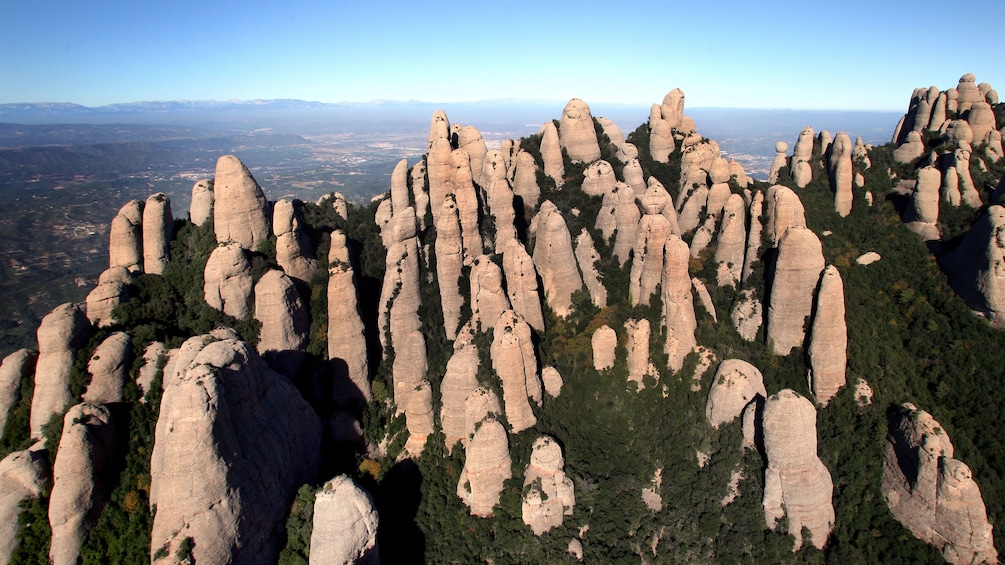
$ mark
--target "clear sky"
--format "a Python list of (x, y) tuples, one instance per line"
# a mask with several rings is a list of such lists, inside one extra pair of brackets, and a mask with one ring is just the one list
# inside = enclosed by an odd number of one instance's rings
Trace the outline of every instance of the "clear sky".
[(905, 110), (913, 87), (934, 85), (946, 90), (968, 71), (1005, 93), (1005, 64), (1001, 47), (1005, 0), (940, 1), (920, 0), (748, 1), (690, 0), (686, 2), (643, 0), (578, 1), (526, 0), (404, 2), (383, 0), (289, 0), (282, 2), (199, 0), (0, 0), (0, 102), (72, 102), (92, 106), (132, 101), (295, 98), (325, 102), (387, 100), (450, 102), (513, 98), (563, 101), (575, 96), (593, 102), (652, 104), (674, 87), (683, 89), (691, 107)]

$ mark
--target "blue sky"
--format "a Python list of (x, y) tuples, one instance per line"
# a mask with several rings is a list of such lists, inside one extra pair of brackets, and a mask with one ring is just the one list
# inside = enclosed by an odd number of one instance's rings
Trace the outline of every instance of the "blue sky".
[(685, 3), (625, 0), (567, 2), (514, 0), (401, 2), (377, 0), (294, 1), (267, 3), (203, 0), (149, 1), (1, 0), (0, 11), (0, 102), (74, 102), (90, 106), (144, 100), (297, 98), (324, 102), (386, 100), (450, 102), (513, 98), (563, 101), (575, 96), (591, 102), (652, 104), (675, 86), (684, 90), (691, 107), (905, 110), (913, 87), (934, 85), (948, 89), (966, 72), (1005, 90), (1005, 66), (1000, 47), (1005, 4), (1002, 0), (961, 1), (847, 0), (826, 3), (693, 0)]

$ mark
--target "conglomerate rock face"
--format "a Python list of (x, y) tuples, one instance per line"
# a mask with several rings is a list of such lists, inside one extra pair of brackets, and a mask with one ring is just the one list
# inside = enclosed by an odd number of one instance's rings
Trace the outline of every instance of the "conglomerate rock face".
[(132, 345), (130, 335), (124, 332), (116, 332), (111, 334), (96, 347), (88, 364), (87, 369), (91, 376), (91, 380), (82, 396), (82, 400), (93, 403), (108, 404), (123, 402), (123, 390), (132, 360)]
[(795, 347), (802, 347), (808, 327), (804, 323), (812, 311), (814, 295), (824, 264), (821, 244), (815, 233), (807, 228), (797, 226), (787, 229), (779, 244), (775, 273), (768, 308), (767, 334), (769, 342), (774, 343), (774, 353), (786, 356)]
[(788, 533), (796, 538), (795, 550), (803, 544), (801, 532), (805, 526), (813, 536), (811, 542), (818, 548), (823, 548), (834, 525), (835, 517), (832, 501), (833, 486), (830, 474), (817, 455), (816, 411), (811, 401), (786, 388), (766, 400), (762, 417), (764, 447), (768, 463), (765, 473), (765, 486), (763, 504), (767, 524), (774, 530), (777, 526), (777, 520), (788, 518)]
[(380, 565), (377, 543), (377, 533), (379, 518), (373, 500), (367, 492), (355, 484), (348, 476), (341, 475), (327, 482), (315, 496), (312, 533), (310, 543), (310, 563), (320, 565), (350, 563), (364, 565)]
[(192, 223), (197, 226), (202, 226), (213, 217), (213, 205), (214, 199), (213, 190), (214, 180), (201, 180), (194, 183), (191, 194), (191, 199), (189, 211), (189, 218)]
[(565, 516), (572, 516), (575, 504), (574, 482), (564, 474), (564, 458), (561, 447), (554, 439), (548, 436), (542, 436), (535, 441), (532, 447), (530, 462), (525, 472), (524, 489), (522, 504), (522, 517), (525, 524), (529, 525), (537, 537), (553, 528), (561, 525)]
[(954, 448), (947, 433), (930, 414), (908, 403), (891, 416), (889, 433), (884, 456), (882, 490), (888, 505), (895, 518), (910, 530), (914, 536), (940, 549), (948, 562), (955, 564), (996, 563), (998, 558), (982, 495), (969, 467), (953, 457)]
[(368, 402), (373, 398), (369, 378), (369, 365), (364, 324), (359, 310), (358, 293), (354, 270), (350, 263), (346, 237), (340, 230), (332, 233), (329, 255), (329, 275), (327, 292), (328, 306), (328, 355), (334, 374), (333, 395), (339, 398)]
[(163, 391), (151, 462), (150, 501), (156, 509), (151, 537), (152, 563), (161, 562), (154, 555), (174, 555), (185, 538), (192, 538), (192, 554), (197, 563), (275, 563), (282, 543), (282, 532), (290, 503), (300, 485), (314, 481), (320, 466), (321, 425), (313, 410), (286, 378), (271, 370), (252, 348), (232, 337), (196, 336), (184, 342), (173, 372), (164, 376)]
[(494, 327), (491, 355), (493, 368), (502, 383), (506, 418), (513, 432), (517, 433), (533, 426), (537, 421), (529, 402), (530, 398), (540, 405), (541, 399), (541, 383), (537, 371), (537, 362), (529, 325), (510, 309), (502, 313)]

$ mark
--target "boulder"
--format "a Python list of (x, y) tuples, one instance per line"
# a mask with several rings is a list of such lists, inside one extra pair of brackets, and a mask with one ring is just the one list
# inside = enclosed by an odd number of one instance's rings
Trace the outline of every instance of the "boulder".
[(768, 307), (767, 324), (767, 337), (777, 355), (788, 355), (793, 347), (803, 347), (806, 332), (805, 321), (812, 312), (814, 293), (824, 267), (824, 262), (820, 240), (809, 228), (797, 226), (788, 229), (779, 242), (773, 283)]
[(843, 280), (837, 268), (831, 265), (823, 271), (816, 299), (816, 305), (808, 347), (810, 366), (809, 380), (813, 394), (820, 405), (827, 405), (830, 400), (846, 382), (847, 348), (848, 341), (845, 317), (845, 305)]
[(541, 205), (539, 212), (532, 222), (531, 230), (537, 234), (533, 254), (533, 261), (542, 280), (544, 294), (549, 306), (558, 317), (565, 317), (570, 313), (572, 306), (572, 294), (584, 285), (577, 266), (570, 234), (565, 220), (555, 205), (548, 200)]
[(78, 305), (67, 303), (56, 307), (42, 319), (37, 331), (38, 357), (35, 370), (34, 388), (30, 416), (30, 434), (32, 439), (43, 438), (43, 427), (53, 415), (63, 413), (73, 400), (70, 390), (69, 376), (75, 360), (76, 350), (85, 344), (90, 333), (91, 325)]
[(882, 258), (878, 253), (874, 252), (868, 252), (856, 258), (856, 263), (860, 265), (869, 265), (878, 261)]
[(617, 344), (617, 336), (614, 330), (607, 325), (603, 325), (594, 332), (591, 339), (594, 364), (595, 370), (600, 371), (613, 368), (615, 361), (615, 355)]
[(316, 480), (321, 458), (321, 425), (317, 416), (290, 381), (270, 369), (251, 347), (224, 332), (219, 337), (197, 336), (186, 341), (178, 355), (177, 369), (166, 375), (151, 460), (150, 503), (156, 507), (151, 536), (151, 556), (167, 549), (167, 556), (174, 556), (186, 538), (191, 538), (192, 555), (196, 563), (275, 563), (285, 539), (285, 521), (298, 487)]
[(212, 251), (206, 263), (204, 275), (204, 297), (207, 304), (213, 308), (237, 319), (247, 319), (251, 314), (251, 305), (252, 281), (251, 266), (239, 242), (229, 242), (220, 245)]
[(800, 548), (803, 542), (801, 531), (806, 527), (812, 535), (811, 543), (820, 550), (825, 546), (836, 519), (832, 502), (833, 486), (829, 471), (817, 456), (816, 410), (810, 401), (791, 390), (785, 389), (767, 399), (763, 410), (762, 421), (764, 447), (767, 460), (763, 504), (765, 519), (770, 529), (776, 529), (780, 519), (787, 519), (788, 533), (795, 537), (794, 551)]
[(757, 368), (748, 362), (738, 359), (726, 359), (721, 362), (713, 379), (707, 400), (705, 413), (706, 418), (713, 427), (718, 429), (721, 425), (730, 423), (741, 416), (745, 408), (759, 396), (762, 401), (767, 397), (763, 382), (763, 376)]
[(191, 222), (195, 225), (200, 226), (204, 225), (213, 218), (214, 192), (213, 194), (214, 181), (211, 179), (197, 181), (193, 186), (191, 193), (191, 199), (189, 211), (189, 217)]
[(169, 244), (173, 236), (174, 224), (169, 197), (163, 193), (157, 193), (148, 197), (143, 209), (142, 230), (143, 260), (143, 270), (149, 274), (162, 274), (170, 256)]
[(460, 475), (457, 490), (457, 494), (470, 509), (472, 515), (486, 518), (492, 516), (493, 508), (498, 504), (504, 482), (512, 476), (507, 432), (499, 422), (494, 419), (484, 420), (466, 447), (465, 463)]
[(524, 490), (522, 500), (522, 518), (524, 523), (532, 528), (535, 535), (539, 536), (551, 529), (561, 525), (565, 516), (572, 516), (575, 504), (574, 482), (564, 474), (564, 458), (561, 446), (550, 436), (541, 436), (534, 442), (529, 463), (525, 471)]
[(309, 339), (310, 323), (310, 315), (291, 278), (280, 270), (270, 269), (259, 280), (254, 289), (255, 301), (255, 319), (261, 323), (257, 351), (274, 370), (292, 379), (296, 376), (304, 360)]
[(549, 366), (542, 369), (541, 375), (544, 389), (549, 396), (556, 398), (560, 395), (563, 384), (563, 380), (560, 374), (556, 368), (552, 366)]
[(588, 104), (580, 99), (571, 99), (566, 105), (559, 121), (558, 132), (561, 148), (565, 150), (572, 161), (577, 162), (591, 163), (601, 156), (594, 123)]
[(347, 475), (340, 475), (325, 483), (315, 496), (310, 545), (310, 563), (319, 565), (349, 563), (364, 565), (380, 565), (377, 543), (377, 533), (379, 518), (371, 495), (358, 486)]
[(127, 379), (133, 356), (131, 337), (124, 332), (115, 332), (106, 337), (94, 350), (88, 363), (87, 370), (91, 377), (89, 383), (82, 396), (84, 402), (99, 404), (111, 404), (123, 402), (123, 387)]
[(138, 200), (132, 200), (124, 204), (111, 222), (109, 232), (109, 267), (123, 267), (130, 271), (142, 271), (143, 250), (142, 245), (142, 227), (143, 203)]
[(967, 465), (954, 458), (954, 448), (945, 429), (926, 412), (907, 402), (891, 416), (889, 432), (884, 454), (882, 492), (894, 517), (912, 532), (915, 537), (940, 549), (947, 562), (955, 564), (996, 563), (998, 558), (993, 539), (993, 535), (980, 489)]
[(48, 561), (53, 565), (76, 565), (87, 533), (97, 520), (110, 492), (111, 486), (102, 475), (113, 462), (115, 441), (115, 424), (109, 411), (103, 404), (85, 402), (74, 406), (67, 411), (63, 421), (63, 429), (53, 467), (53, 486), (49, 500), (48, 515), (52, 534)]
[(241, 248), (254, 251), (260, 242), (268, 239), (271, 231), (269, 207), (263, 191), (244, 164), (236, 156), (226, 155), (219, 158), (217, 162), (214, 184), (214, 228), (218, 243), (236, 242)]

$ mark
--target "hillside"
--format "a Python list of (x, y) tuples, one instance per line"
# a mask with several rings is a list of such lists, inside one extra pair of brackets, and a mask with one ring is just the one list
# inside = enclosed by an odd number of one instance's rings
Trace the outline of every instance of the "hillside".
[(576, 98), (538, 132), (489, 151), (478, 129), (433, 112), (425, 156), (392, 169), (389, 191), (363, 207), (332, 193), (315, 202), (270, 200), (238, 156), (219, 156), (213, 178), (195, 183), (187, 215), (161, 193), (110, 210), (109, 264), (84, 304), (63, 304), (42, 320), (35, 349), (13, 352), (0, 367), (0, 483), (0, 562), (25, 563), (378, 563), (803, 563), (997, 562), (993, 525), (1005, 517), (1005, 443), (996, 437), (1005, 396), (995, 377), (1005, 365), (1000, 241), (1003, 106), (994, 90), (966, 74), (954, 88), (917, 89), (891, 143), (879, 146), (809, 127), (778, 144), (768, 183), (753, 179), (685, 114), (684, 93), (676, 89), (652, 107), (649, 120), (627, 135)]

